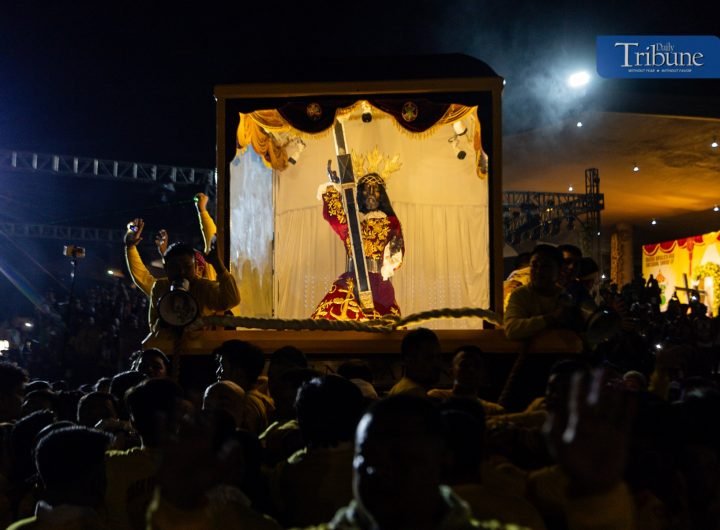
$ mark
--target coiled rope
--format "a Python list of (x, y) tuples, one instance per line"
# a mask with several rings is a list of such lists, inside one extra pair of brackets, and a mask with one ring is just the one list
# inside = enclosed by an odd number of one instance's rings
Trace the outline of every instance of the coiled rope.
[(410, 325), (417, 325), (440, 319), (454, 319), (472, 317), (476, 317), (495, 325), (501, 325), (502, 322), (498, 314), (491, 310), (480, 308), (446, 308), (416, 313), (403, 318), (391, 317), (366, 321), (311, 319), (285, 319), (233, 316), (208, 316), (197, 320), (185, 329), (190, 330), (196, 330), (206, 326), (254, 329), (283, 330), (309, 330), (387, 332), (405, 328)]

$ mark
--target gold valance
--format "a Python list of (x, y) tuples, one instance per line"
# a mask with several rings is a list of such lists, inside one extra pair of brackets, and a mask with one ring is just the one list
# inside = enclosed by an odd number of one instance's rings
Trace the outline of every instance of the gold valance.
[(360, 100), (347, 107), (335, 107), (333, 121), (325, 120), (329, 125), (319, 130), (312, 132), (303, 131), (293, 126), (278, 109), (269, 109), (239, 114), (239, 123), (237, 131), (237, 154), (243, 154), (249, 145), (261, 156), (266, 166), (279, 171), (286, 169), (288, 164), (288, 155), (286, 147), (290, 137), (305, 138), (322, 136), (330, 133), (334, 119), (342, 118), (349, 119), (360, 119), (361, 112), (356, 112), (364, 105), (368, 105), (374, 115), (382, 114), (393, 121), (399, 131), (414, 139), (421, 139), (434, 133), (439, 126), (451, 125), (460, 120), (471, 120), (476, 126), (468, 129), (473, 131), (472, 143), (475, 151), (477, 176), (484, 178), (487, 173), (487, 156), (482, 149), (480, 121), (477, 112), (477, 106), (467, 106), (459, 104), (450, 104), (440, 118), (420, 132), (413, 132), (401, 123), (394, 114), (385, 111), (366, 100)]

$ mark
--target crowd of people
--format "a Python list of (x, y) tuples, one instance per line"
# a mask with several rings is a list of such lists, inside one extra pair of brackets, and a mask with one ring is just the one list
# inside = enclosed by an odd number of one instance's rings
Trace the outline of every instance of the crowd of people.
[[(557, 360), (548, 373), (545, 392), (520, 410), (507, 408), (487, 391), (487, 355), (471, 344), (456, 350), (450, 364), (452, 386), (437, 386), (443, 366), (441, 342), (433, 331), (422, 328), (407, 332), (401, 346), (404, 376), (390, 389), (375, 387), (371, 368), (361, 359), (347, 360), (330, 376), (316, 371), (303, 352), (289, 345), (272, 353), (267, 360), (258, 346), (238, 340), (227, 341), (212, 352), (218, 370), (200, 400), (173, 380), (171, 362), (161, 350), (137, 351), (130, 369), (73, 388), (66, 381), (41, 379), (12, 363), (0, 362), (1, 463), (0, 468), (0, 524), (14, 528), (253, 528), (412, 529), (519, 528), (544, 529), (711, 529), (720, 527), (720, 430), (712, 419), (720, 410), (715, 373), (694, 341), (672, 344), (674, 330), (685, 329), (674, 314), (658, 313), (655, 325), (667, 332), (662, 349), (650, 345), (637, 324), (622, 331), (628, 358), (619, 359), (618, 344)], [(622, 290), (640, 306), (652, 287)], [(692, 320), (692, 310), (678, 312)]]
[(86, 383), (102, 376), (110, 376), (129, 366), (129, 354), (138, 348), (148, 329), (148, 299), (135, 285), (121, 278), (117, 278), (110, 283), (99, 283), (87, 289), (77, 289), (72, 296), (65, 291), (64, 296), (49, 290), (30, 316), (14, 316), (0, 323), (0, 340), (7, 341), (7, 347), (1, 357), (26, 369), (35, 377), (43, 379), (66, 379), (72, 382)]
[[(531, 341), (557, 328), (568, 328), (583, 338), (584, 351), (556, 357), (552, 366), (535, 365), (533, 376), (544, 384), (545, 391), (522, 402), (506, 399), (489, 380), (491, 358), (476, 345), (462, 346), (446, 361), (438, 335), (425, 327), (405, 332), (401, 347), (403, 374), (391, 387), (377, 386), (370, 366), (362, 359), (347, 359), (333, 374), (321, 373), (300, 349), (288, 344), (267, 356), (256, 344), (231, 339), (208, 353), (216, 364), (216, 380), (206, 382), (200, 395), (180, 385), (175, 364), (184, 360), (154, 348), (136, 349), (142, 335), (167, 331), (160, 305), (169, 292), (188, 292), (207, 315), (230, 310), (238, 304), (237, 288), (210, 241), (201, 257), (205, 272), (197, 270), (197, 250), (173, 244), (164, 250), (167, 279), (146, 278), (133, 251), (143, 231), (140, 219), (128, 227), (126, 250), (137, 287), (120, 283), (81, 294), (60, 305), (50, 296), (38, 310), (31, 338), (22, 324), (8, 326), (16, 346), (0, 364), (0, 525), (13, 529), (36, 528), (131, 529), (310, 528), (379, 530), (404, 529), (712, 530), (720, 527), (720, 429), (712, 419), (720, 410), (717, 376), (720, 333), (698, 297), (673, 298), (663, 313), (656, 282), (639, 279), (621, 289), (599, 282), (597, 267), (575, 247), (538, 245), (506, 280), (505, 333), (510, 340)], [(443, 369), (452, 383), (440, 384)]]

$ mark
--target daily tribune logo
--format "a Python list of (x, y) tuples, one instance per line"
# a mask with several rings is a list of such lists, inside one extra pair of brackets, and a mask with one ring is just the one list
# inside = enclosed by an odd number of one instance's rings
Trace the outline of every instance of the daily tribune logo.
[(597, 36), (597, 71), (601, 77), (611, 78), (720, 78), (720, 39), (716, 36)]

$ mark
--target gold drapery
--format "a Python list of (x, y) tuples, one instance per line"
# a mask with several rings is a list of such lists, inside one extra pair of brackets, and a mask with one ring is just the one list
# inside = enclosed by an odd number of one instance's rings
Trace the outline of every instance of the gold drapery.
[[(288, 154), (276, 135), (286, 133), (302, 138), (323, 136), (331, 132), (332, 126), (314, 134), (301, 131), (293, 127), (280, 113), (277, 109), (268, 109), (239, 114), (240, 119), (237, 131), (237, 154), (243, 154), (248, 146), (252, 145), (254, 150), (261, 156), (266, 166), (279, 171), (286, 169), (288, 164)], [(335, 119), (353, 114), (362, 104), (369, 104), (374, 113), (381, 113), (390, 119), (400, 132), (416, 139), (427, 137), (434, 133), (437, 128), (470, 117), (476, 125), (473, 129), (472, 143), (475, 151), (477, 177), (484, 178), (487, 173), (487, 156), (482, 149), (481, 134), (481, 126), (476, 106), (469, 107), (461, 104), (451, 104), (443, 116), (431, 128), (419, 133), (409, 131), (396, 121), (395, 118), (379, 109), (366, 100), (360, 100), (349, 106), (336, 109)]]
[(240, 113), (240, 120), (237, 132), (237, 150), (236, 154), (242, 154), (246, 151), (247, 147), (251, 145), (257, 154), (261, 156), (266, 166), (279, 171), (283, 171), (288, 166), (288, 155), (285, 149), (270, 132), (274, 130), (265, 127), (252, 115), (257, 114), (264, 114), (276, 111), (261, 111), (250, 114), (246, 114)]

